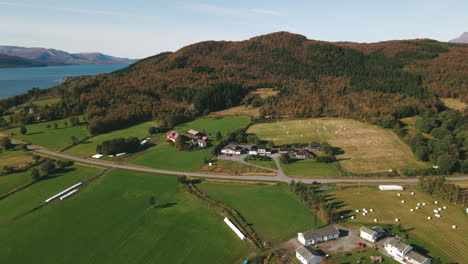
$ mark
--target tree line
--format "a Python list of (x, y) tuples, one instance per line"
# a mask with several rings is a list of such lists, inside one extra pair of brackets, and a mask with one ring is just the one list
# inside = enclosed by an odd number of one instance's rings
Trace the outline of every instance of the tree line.
[(463, 192), (462, 188), (458, 185), (452, 184), (447, 183), (445, 177), (424, 177), (420, 176), (418, 180), (417, 188), (421, 191), (435, 198), (444, 200), (458, 204), (464, 205), (465, 202), (462, 196)]

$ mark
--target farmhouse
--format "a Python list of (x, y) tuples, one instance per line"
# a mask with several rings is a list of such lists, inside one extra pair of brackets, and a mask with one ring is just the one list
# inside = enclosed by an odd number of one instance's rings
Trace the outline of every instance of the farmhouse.
[(301, 263), (306, 264), (316, 264), (321, 263), (321, 261), (322, 257), (318, 254), (318, 252), (314, 250), (307, 246), (302, 246), (296, 249), (296, 257)]
[(248, 154), (251, 155), (258, 155), (258, 150), (257, 146), (252, 146), (249, 151)]
[(202, 136), (200, 132), (196, 130), (191, 129), (187, 131), (187, 134), (192, 137), (197, 137), (197, 138)]
[(301, 160), (308, 159), (312, 159), (316, 156), (314, 154), (306, 150), (300, 150), (296, 152), (295, 155), (297, 159), (303, 159)]
[(279, 148), (279, 151), (277, 151), (281, 154), (290, 154), (294, 153), (295, 149), (296, 148)]
[(326, 241), (331, 240), (338, 238), (340, 233), (337, 227), (329, 227), (325, 228), (316, 230), (307, 231), (302, 233), (298, 233), (298, 239), (300, 243), (307, 246), (311, 244), (315, 244)]
[(207, 146), (207, 141), (204, 141), (200, 139), (192, 139), (191, 141), (193, 146), (196, 147), (206, 148)]
[(236, 155), (240, 155), (244, 153), (245, 153), (245, 149), (239, 146), (239, 145), (235, 143), (231, 143), (227, 145), (222, 149), (221, 148), (221, 153), (225, 154)]
[(426, 257), (422, 255), (416, 251), (410, 246), (402, 242), (400, 238), (395, 237), (390, 239), (384, 243), (384, 247), (388, 254), (390, 255), (397, 261), (404, 264), (406, 263), (417, 264), (431, 264), (431, 259)]
[(366, 228), (368, 227), (362, 226), (360, 229), (360, 236), (365, 239), (371, 242), (375, 242), (384, 234), (384, 230), (382, 228), (378, 227)]
[(268, 148), (264, 145), (259, 145), (257, 149), (258, 153), (258, 155), (271, 155), (272, 151), (271, 153), (271, 149)]
[(320, 151), (321, 147), (321, 144), (319, 143), (309, 143), (311, 144), (307, 144), (306, 149), (311, 150), (313, 150)]
[(175, 142), (178, 137), (180, 134), (178, 132), (172, 131), (168, 131), (166, 135), (168, 139), (174, 142)]

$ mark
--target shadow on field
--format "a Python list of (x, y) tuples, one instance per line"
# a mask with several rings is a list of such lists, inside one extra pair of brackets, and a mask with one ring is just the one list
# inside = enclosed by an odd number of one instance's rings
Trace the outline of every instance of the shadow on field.
[(62, 176), (64, 176), (62, 175), (76, 170), (76, 168), (65, 168), (63, 169), (58, 169), (53, 173), (49, 175), (45, 176), (41, 178), (41, 182), (43, 180), (48, 180), (53, 179)]
[(177, 203), (165, 203), (167, 204), (158, 205), (160, 206), (155, 206), (155, 208), (157, 208), (160, 209), (158, 208), (164, 209), (162, 208), (167, 208), (177, 205)]
[(25, 134), (29, 136), (32, 135), (42, 134), (45, 132), (33, 132), (35, 133), (31, 133)]

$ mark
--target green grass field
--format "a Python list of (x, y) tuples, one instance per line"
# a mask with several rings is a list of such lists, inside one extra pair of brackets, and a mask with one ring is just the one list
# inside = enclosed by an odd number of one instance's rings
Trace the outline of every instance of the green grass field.
[(335, 260), (339, 263), (345, 264), (349, 263), (349, 264), (353, 263), (368, 264), (373, 264), (369, 257), (372, 256), (382, 256), (383, 258), (381, 263), (390, 264), (396, 264), (400, 263), (396, 261), (390, 257), (384, 255), (375, 249), (368, 249), (364, 250), (355, 252), (351, 252), (347, 254), (341, 254), (333, 256)]
[(233, 208), (239, 212), (260, 236), (264, 240), (277, 244), (283, 242), (296, 236), (298, 232), (305, 231), (313, 229), (321, 224), (318, 218), (316, 223), (316, 217), (307, 207), (293, 196), (287, 189), (287, 185), (281, 184), (276, 186), (254, 185), (221, 184), (209, 183), (203, 183), (198, 185), (198, 188), (208, 196), (225, 204)]
[[(398, 191), (403, 195), (399, 198), (396, 191), (381, 191), (374, 187), (363, 187), (359, 188), (348, 188), (338, 191), (330, 193), (335, 200), (344, 202), (344, 206), (340, 210), (352, 210), (366, 208), (372, 208), (376, 211), (365, 216), (357, 214), (355, 220), (349, 221), (360, 223), (373, 223), (373, 219), (377, 218), (379, 223), (388, 224), (392, 224), (401, 223), (403, 229), (408, 230), (409, 238), (408, 242), (423, 248), (428, 251), (428, 255), (432, 257), (440, 257), (447, 262), (455, 262), (464, 263), (468, 258), (468, 252), (466, 249), (467, 242), (466, 235), (468, 233), (467, 216), (461, 207), (440, 200), (438, 205), (434, 204), (434, 199), (413, 189), (415, 187), (407, 187), (405, 191)], [(442, 218), (435, 217), (433, 210), (446, 205), (448, 209), (441, 211)], [(426, 203), (426, 206), (420, 206), (420, 209), (410, 213), (410, 209), (416, 207), (418, 203)], [(395, 222), (394, 218), (399, 218), (401, 222)], [(458, 229), (452, 229), (452, 225), (457, 225)], [(411, 191), (416, 191), (415, 195), (410, 194)], [(429, 215), (433, 218), (430, 220), (426, 219)], [(400, 200), (404, 200), (407, 202), (402, 204)]]
[[(28, 183), (32, 181), (29, 170), (25, 172), (16, 173), (0, 176), (0, 195), (4, 194), (18, 187)], [(0, 202), (0, 208), (1, 206), (1, 200)]]
[[(200, 150), (192, 151), (177, 151), (164, 137), (158, 144), (147, 152), (130, 161), (133, 164), (168, 170), (187, 171), (197, 171), (202, 167), (204, 158), (210, 158), (212, 147)], [(223, 134), (227, 131), (233, 131), (247, 125), (250, 119), (247, 117), (225, 117), (220, 119), (202, 118), (197, 119), (191, 122), (179, 125), (173, 130), (183, 133), (190, 129), (194, 129), (199, 131), (203, 131), (209, 136), (211, 145), (217, 144), (215, 137), (217, 132), (219, 131)]]
[(88, 157), (92, 155), (96, 154), (96, 146), (104, 141), (112, 139), (119, 138), (136, 137), (140, 139), (149, 135), (148, 131), (149, 127), (153, 126), (157, 126), (157, 123), (153, 121), (148, 121), (128, 128), (114, 131), (108, 133), (95, 136), (87, 140), (82, 143), (72, 147), (64, 152), (75, 156), (84, 157)]
[[(17, 138), (46, 148), (51, 150), (58, 151), (63, 149), (73, 144), (72, 143), (71, 136), (75, 136), (79, 139), (83, 139), (88, 136), (87, 128), (83, 125), (71, 127), (68, 119), (62, 119), (64, 120), (59, 120), (34, 124), (26, 125), (27, 130), (27, 134), (23, 135), (20, 134), (20, 128), (16, 128), (7, 130), (0, 131), (4, 134), (9, 134), (14, 133), (13, 138)], [(57, 123), (58, 127), (57, 129), (52, 128), (54, 123)], [(47, 124), (51, 126), (51, 129), (47, 128)], [(63, 125), (67, 121), (68, 126)]]
[(428, 167), (428, 164), (417, 161), (414, 156), (408, 145), (398, 138), (391, 130), (387, 130), (380, 127), (349, 119), (337, 118), (318, 118), (320, 119), (287, 120), (270, 123), (266, 123), (256, 124), (250, 127), (247, 132), (257, 134), (260, 139), (272, 141), (277, 145), (328, 141), (332, 146), (341, 148), (345, 153), (337, 156), (337, 158), (342, 159), (339, 163), (342, 168), (346, 171), (357, 174), (366, 174), (388, 172), (389, 169), (420, 168)]
[(269, 170), (233, 161), (221, 160), (217, 160), (213, 166), (204, 165), (200, 170), (202, 172), (212, 173), (241, 175), (245, 174), (249, 175), (253, 174), (260, 175), (276, 175), (276, 173)]
[[(121, 170), (114, 170), (68, 199), (54, 203), (20, 220), (5, 227), (0, 227), (0, 241), (9, 241), (1, 247), (0, 262), (5, 263), (110, 263), (114, 264), (141, 263), (165, 263), (178, 264), (189, 263), (200, 264), (243, 263), (243, 257), (250, 252), (246, 241), (241, 241), (223, 221), (201, 205), (201, 201), (177, 190), (177, 177)], [(148, 200), (152, 195), (156, 199), (156, 208), (149, 205)]]
[(333, 177), (342, 176), (335, 164), (331, 163), (320, 163), (313, 160), (298, 160), (288, 164), (282, 164), (282, 168), (285, 174), (292, 177), (315, 177), (319, 176), (328, 177)]
[[(56, 98), (45, 99), (43, 100), (32, 101), (31, 104), (37, 105), (38, 106), (42, 106), (55, 104), (61, 101), (61, 98), (56, 97)], [(25, 103), (25, 104), (20, 105), (20, 107), (28, 105), (30, 103)]]
[(246, 158), (245, 161), (253, 164), (269, 168), (276, 169), (277, 169), (277, 167), (275, 162), (273, 159), (269, 160), (261, 160), (260, 158), (252, 157), (248, 157), (250, 158)]
[[(44, 179), (22, 190), (15, 193), (0, 201), (0, 223), (7, 221), (42, 204), (46, 199), (81, 181), (91, 178), (99, 174), (101, 170), (93, 168), (75, 165), (68, 168), (68, 172), (60, 173), (51, 175), (50, 178)], [(26, 177), (30, 178), (29, 173), (18, 175), (25, 179)]]

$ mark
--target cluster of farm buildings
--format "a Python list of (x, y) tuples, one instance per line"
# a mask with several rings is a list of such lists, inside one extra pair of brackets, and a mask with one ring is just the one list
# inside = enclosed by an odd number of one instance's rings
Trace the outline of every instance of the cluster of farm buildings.
[[(187, 131), (186, 135), (191, 138), (191, 144), (195, 147), (206, 148), (208, 145), (208, 137), (204, 135), (200, 132), (196, 130), (191, 129)], [(173, 142), (175, 142), (180, 135), (181, 135), (179, 132), (175, 131), (168, 131), (166, 134), (167, 139)]]
[[(339, 239), (340, 235), (340, 230), (336, 227), (329, 227), (326, 228), (299, 233), (297, 239), (303, 245), (296, 249), (296, 257), (302, 264), (316, 264), (321, 263), (323, 256), (318, 252), (309, 246), (330, 240)], [(383, 249), (381, 252), (391, 257), (402, 264), (431, 264), (431, 259), (421, 254), (415, 250), (411, 246), (404, 243), (402, 241), (399, 237), (387, 237), (383, 243)], [(381, 227), (375, 226), (371, 228), (363, 226), (360, 229), (360, 237), (372, 243), (375, 243), (379, 240), (385, 238), (388, 234)], [(365, 244), (359, 242), (360, 246), (365, 246)]]
[(288, 154), (297, 158), (298, 159), (311, 159), (315, 158), (320, 151), (321, 143), (312, 143), (304, 145), (287, 147), (288, 148), (283, 148), (273, 149), (269, 148), (265, 145), (259, 145), (241, 144), (233, 142), (227, 145), (221, 149), (221, 153), (227, 155), (244, 155), (242, 154), (267, 156), (271, 154), (276, 151), (281, 154)]

